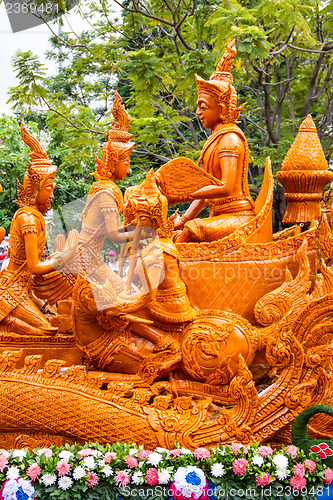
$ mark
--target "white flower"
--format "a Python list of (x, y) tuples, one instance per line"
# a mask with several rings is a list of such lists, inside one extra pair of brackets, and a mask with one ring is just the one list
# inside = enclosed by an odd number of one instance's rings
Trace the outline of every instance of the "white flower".
[(264, 461), (263, 457), (260, 455), (254, 455), (252, 459), (253, 466), (254, 465), (256, 465), (260, 467), (263, 465)]
[(114, 473), (112, 469), (109, 465), (105, 465), (103, 469), (101, 469), (101, 472), (104, 473), (105, 476), (108, 477), (112, 475), (114, 474), (112, 473)]
[(163, 468), (158, 471), (158, 478), (159, 484), (168, 484), (170, 480), (170, 474), (168, 470), (164, 468)]
[(7, 458), (9, 458), (10, 454), (7, 450), (1, 449), (0, 450), (0, 455), (2, 455), (6, 457)]
[(67, 476), (62, 476), (64, 477), (59, 478), (58, 483), (59, 488), (65, 491), (72, 487), (73, 482), (71, 478)]
[(278, 468), (282, 469), (286, 469), (288, 466), (288, 459), (285, 455), (281, 454), (276, 454), (278, 455), (273, 456), (272, 461), (274, 465)]
[(218, 462), (217, 462), (213, 464), (211, 468), (211, 472), (214, 477), (222, 477), (225, 473), (224, 466), (222, 463)]
[(12, 458), (19, 458), (20, 462), (21, 461), (25, 458), (27, 451), (23, 449), (21, 450), (15, 449), (12, 453)]
[(94, 469), (96, 464), (93, 456), (87, 456), (89, 457), (85, 457), (82, 462), (85, 467), (90, 470)]
[(144, 474), (140, 471), (137, 472), (134, 472), (133, 476), (132, 477), (132, 481), (134, 484), (138, 485), (142, 482), (140, 481), (143, 475)]
[(95, 457), (98, 457), (102, 455), (102, 453), (98, 450), (92, 450), (91, 455)]
[(98, 463), (99, 467), (103, 468), (106, 464), (105, 461), (106, 460), (99, 460)]
[(284, 480), (290, 475), (290, 471), (285, 468), (277, 468), (276, 471), (276, 475), (279, 480)]
[(6, 478), (8, 479), (12, 479), (12, 480), (16, 479), (20, 477), (20, 472), (18, 467), (9, 467), (7, 471)]
[(134, 455), (139, 451), (135, 448), (131, 448), (133, 449), (130, 449), (128, 454), (130, 455)]
[(41, 477), (43, 483), (46, 487), (49, 486), (53, 485), (56, 481), (57, 478), (56, 475), (48, 473), (45, 474)]
[(180, 449), (180, 453), (184, 455), (191, 455), (194, 453), (190, 450), (187, 449), (183, 447), (181, 448)]
[(154, 450), (159, 453), (165, 453), (163, 452), (168, 453), (169, 453), (169, 450), (165, 448), (159, 447), (158, 447)]
[(64, 450), (59, 453), (59, 457), (62, 459), (69, 460), (69, 458), (73, 456), (73, 453), (67, 450)]
[[(187, 498), (193, 498), (197, 499), (203, 494), (203, 490), (207, 483), (205, 475), (203, 471), (195, 466), (189, 466), (185, 467), (179, 467), (174, 476), (174, 484), (176, 489), (181, 492), (182, 495)], [(193, 479), (195, 479), (195, 484), (193, 484)], [(191, 482), (187, 481), (192, 478)]]
[(73, 477), (75, 480), (79, 480), (87, 474), (85, 470), (82, 466), (76, 466), (73, 472)]
[(163, 458), (161, 454), (156, 452), (152, 452), (149, 456), (148, 460), (146, 461), (150, 464), (156, 467), (162, 459)]

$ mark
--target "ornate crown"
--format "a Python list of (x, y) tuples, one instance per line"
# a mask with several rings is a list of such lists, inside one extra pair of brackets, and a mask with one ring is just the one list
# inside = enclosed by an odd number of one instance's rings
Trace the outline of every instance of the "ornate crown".
[[(115, 95), (112, 111), (115, 120), (113, 120), (111, 126), (111, 130), (106, 132), (106, 138), (108, 142), (111, 141), (112, 145), (118, 153), (118, 159), (124, 158), (126, 156), (131, 154), (133, 148), (135, 143), (131, 142), (127, 142), (132, 138), (132, 134), (128, 132), (130, 125), (130, 117), (123, 104), (120, 96), (116, 90)], [(106, 145), (103, 147), (107, 147), (107, 143)]]
[(159, 190), (156, 184), (154, 171), (152, 168), (148, 173), (143, 183), (135, 189), (130, 189), (126, 191), (126, 202), (124, 212), (128, 219), (135, 217), (138, 212), (142, 212), (152, 219), (154, 224), (154, 228), (160, 237), (170, 237), (174, 228), (174, 220), (177, 214), (175, 214), (168, 219), (167, 215), (168, 207), (168, 203), (166, 198)]
[(227, 114), (223, 121), (225, 123), (236, 123), (240, 113), (245, 108), (246, 102), (241, 107), (237, 108), (237, 94), (235, 89), (232, 84), (233, 80), (231, 73), (231, 71), (236, 53), (235, 40), (232, 40), (227, 46), (226, 50), (216, 68), (215, 72), (210, 77), (209, 82), (195, 74), (196, 81), (198, 88), (198, 93), (203, 92), (211, 95), (216, 99), (218, 104), (224, 103), (227, 104)]
[(116, 90), (112, 113), (115, 119), (111, 124), (112, 128), (106, 132), (106, 137), (107, 141), (104, 145), (102, 155), (102, 160), (99, 159), (95, 153), (96, 168), (95, 172), (90, 174), (99, 180), (108, 180), (111, 178), (116, 166), (116, 161), (130, 155), (135, 143), (127, 141), (133, 136), (128, 132), (130, 124), (130, 117), (124, 106), (121, 97)]
[(14, 200), (20, 207), (27, 206), (32, 206), (36, 201), (36, 199), (45, 181), (50, 178), (54, 179), (57, 170), (57, 166), (53, 165), (47, 154), (37, 139), (32, 136), (28, 131), (24, 122), (22, 120), (21, 127), (21, 135), (24, 142), (30, 147), (31, 151), (29, 154), (32, 161), (29, 162), (28, 169), (24, 175), (23, 186), (17, 178), (17, 186), (19, 191), (18, 196), (18, 200)]

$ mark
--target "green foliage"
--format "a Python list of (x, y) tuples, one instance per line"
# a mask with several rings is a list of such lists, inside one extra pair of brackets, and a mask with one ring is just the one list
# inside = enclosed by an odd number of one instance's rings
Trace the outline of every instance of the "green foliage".
[(184, 156), (196, 161), (208, 134), (195, 116), (197, 92), (194, 76), (198, 74), (207, 79), (213, 72), (229, 39), (236, 37), (238, 53), (232, 70), (240, 104), (247, 102), (240, 124), (248, 139), (253, 160), (250, 166), (250, 187), (255, 192), (259, 190), (266, 155), (271, 155), (274, 168), (278, 169), (296, 134), (302, 119), (311, 111), (328, 161), (333, 153), (331, 126), (333, 119), (333, 90), (331, 77), (333, 72), (332, 8), (329, 2), (310, 0), (222, 0), (218, 2), (211, 0), (187, 3), (183, 0), (151, 0), (148, 10), (137, 0), (123, 2), (120, 16), (112, 12), (113, 0), (86, 0), (79, 3), (78, 10), (89, 23), (89, 28), (80, 34), (66, 33), (51, 37), (48, 55), (60, 64), (59, 74), (46, 77), (44, 67), (31, 52), (19, 52), (12, 61), (19, 83), (10, 91), (10, 99), (19, 117), (32, 116), (47, 132), (50, 144), (49, 154), (59, 166), (59, 184), (56, 194), (61, 203), (70, 201), (63, 189), (73, 190), (73, 196), (82, 196), (89, 183), (89, 175), (94, 165), (93, 157), (103, 143), (105, 130), (110, 128), (112, 120), (111, 112), (114, 90), (118, 90), (131, 116), (131, 130), (136, 145), (131, 158), (132, 174), (120, 184), (122, 188), (141, 180), (145, 172), (175, 157)]

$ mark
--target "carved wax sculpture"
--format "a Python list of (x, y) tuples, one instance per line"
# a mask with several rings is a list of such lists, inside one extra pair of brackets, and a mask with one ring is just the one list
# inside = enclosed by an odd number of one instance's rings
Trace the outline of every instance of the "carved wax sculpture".
[(333, 178), (333, 173), (328, 171), (328, 165), (312, 118), (309, 114), (301, 125), (296, 138), (289, 150), (282, 165), (282, 171), (277, 173), (277, 177), (285, 189), (285, 197), (287, 201), (287, 208), (283, 220), (286, 223), (302, 223), (320, 219), (320, 201), (323, 196), (323, 189)]
[(46, 242), (46, 235), (44, 215), (50, 209), (53, 196), (54, 178), (57, 170), (38, 141), (30, 135), (24, 124), (22, 122), (21, 131), (23, 141), (31, 147), (31, 161), (25, 174), (23, 185), (18, 181), (19, 194), (16, 202), (20, 208), (15, 214), (11, 225), (9, 242), (10, 252), (10, 260), (7, 268), (0, 273), (0, 332), (5, 333), (11, 333), (36, 336), (45, 335), (54, 335), (56, 331), (42, 313), (33, 301), (32, 290), (33, 275), (42, 275), (60, 268), (71, 256), (75, 243), (76, 233), (70, 234), (65, 251), (50, 260), (41, 262), (40, 258)]
[[(0, 244), (5, 236), (6, 232), (4, 228), (0, 227)], [(3, 190), (2, 186), (0, 183), (0, 194)]]
[[(190, 199), (195, 200), (187, 211), (175, 224), (176, 229), (184, 228), (176, 242), (201, 241), (213, 241), (223, 238), (255, 216), (254, 203), (250, 195), (248, 185), (248, 172), (249, 150), (246, 139), (240, 128), (236, 125), (236, 121), (245, 104), (237, 108), (237, 95), (232, 83), (231, 70), (236, 52), (234, 39), (227, 47), (226, 51), (209, 81), (205, 81), (201, 77), (195, 76), (198, 87), (198, 101), (197, 114), (205, 127), (212, 129), (212, 134), (204, 145), (198, 164), (209, 174), (220, 182), (205, 183), (203, 187), (197, 188), (197, 184), (191, 184), (192, 190)], [(210, 217), (206, 219), (194, 219), (208, 202), (210, 209)], [(157, 179), (163, 189), (164, 181), (162, 171), (157, 174)], [(173, 160), (177, 171), (177, 160)], [(179, 159), (180, 169), (183, 159)]]
[[(111, 130), (106, 133), (107, 142), (104, 144), (101, 161), (95, 154), (96, 170), (92, 174), (97, 181), (90, 188), (86, 205), (81, 215), (82, 223), (78, 248), (70, 262), (66, 266), (67, 274), (65, 275), (66, 283), (55, 280), (52, 275), (46, 276), (41, 283), (37, 284), (38, 295), (53, 303), (60, 300), (59, 308), (65, 312), (68, 304), (61, 300), (71, 296), (77, 275), (84, 272), (92, 286), (101, 287), (106, 281), (110, 282), (115, 293), (120, 292), (124, 287), (124, 283), (104, 261), (102, 252), (107, 234), (111, 242), (120, 243), (128, 241), (131, 237), (131, 233), (124, 233), (119, 215), (123, 212), (123, 200), (121, 191), (114, 181), (118, 179), (123, 179), (129, 171), (130, 155), (134, 145), (130, 140), (132, 136), (129, 132), (130, 118), (118, 93), (116, 92), (112, 111), (114, 118), (118, 121), (113, 121)], [(67, 324), (68, 315), (64, 314), (50, 319), (52, 324), (59, 325)], [(71, 327), (64, 329), (69, 331)]]
[[(229, 380), (238, 370), (240, 353), (248, 364), (252, 361), (258, 338), (254, 329), (239, 317), (239, 324), (234, 324), (235, 319), (218, 311), (196, 311), (191, 307), (187, 294), (186, 287), (180, 276), (180, 260), (178, 251), (170, 237), (172, 233), (174, 216), (167, 220), (167, 200), (159, 191), (155, 183), (153, 171), (150, 171), (141, 186), (127, 192), (125, 210), (127, 220), (135, 219), (144, 236), (153, 240), (142, 250), (140, 260), (136, 262), (135, 272), (138, 277), (138, 285), (142, 288), (145, 281), (144, 269), (152, 286), (145, 299), (141, 294), (116, 293), (109, 281), (98, 289), (91, 287), (81, 276), (75, 287), (73, 316), (74, 320), (74, 334), (80, 348), (86, 353), (93, 364), (106, 371), (138, 375), (143, 381), (150, 382), (178, 367), (182, 377), (203, 381), (219, 379)], [(152, 238), (151, 230), (156, 230), (156, 236)], [(95, 306), (104, 300), (104, 305), (97, 307)]]

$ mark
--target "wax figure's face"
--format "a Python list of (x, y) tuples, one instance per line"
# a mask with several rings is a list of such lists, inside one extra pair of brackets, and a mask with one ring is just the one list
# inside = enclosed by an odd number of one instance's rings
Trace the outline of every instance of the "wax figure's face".
[(147, 213), (143, 212), (138, 212), (136, 218), (138, 225), (148, 227), (154, 227), (153, 220), (149, 217)]
[(128, 155), (123, 158), (117, 160), (115, 170), (115, 177), (118, 181), (122, 179), (129, 173), (130, 169), (130, 155)]
[(36, 202), (39, 211), (44, 215), (48, 212), (47, 211), (51, 209), (51, 200), (55, 198), (54, 197), (53, 191), (55, 186), (53, 179), (47, 179), (42, 186), (42, 187), (37, 197)]
[(203, 124), (205, 128), (214, 129), (215, 126), (222, 122), (223, 108), (219, 105), (214, 97), (208, 94), (204, 93), (199, 93), (197, 104), (196, 114), (199, 118)]

